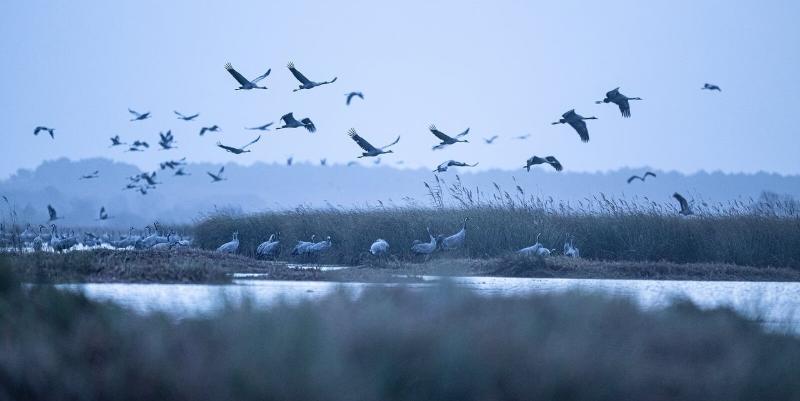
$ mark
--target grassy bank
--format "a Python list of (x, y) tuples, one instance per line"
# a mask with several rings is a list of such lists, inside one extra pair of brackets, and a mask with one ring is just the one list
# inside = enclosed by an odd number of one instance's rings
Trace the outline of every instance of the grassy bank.
[(372, 269), (350, 269), (334, 271), (323, 271), (316, 269), (293, 269), (280, 262), (258, 261), (244, 256), (220, 254), (215, 252), (187, 249), (178, 249), (169, 251), (96, 249), (89, 251), (79, 251), (60, 254), (48, 252), (13, 254), (7, 256), (9, 267), (18, 278), (29, 283), (78, 283), (101, 282), (156, 283), (217, 283), (222, 284), (231, 282), (233, 273), (255, 273), (266, 274), (269, 279), (278, 280), (360, 282), (418, 282), (418, 278), (399, 275), (395, 272)]
[(246, 305), (203, 318), (174, 320), (158, 315), (143, 316), (45, 286), (22, 290), (7, 277), (0, 279), (0, 399), (70, 400), (74, 399), (169, 400), (288, 400), (311, 399), (342, 400), (494, 399), (625, 400), (642, 399), (719, 400), (797, 400), (800, 396), (797, 370), (800, 359), (800, 338), (763, 332), (758, 326), (725, 309), (704, 311), (684, 302), (660, 311), (643, 312), (624, 300), (576, 294), (568, 294), (514, 298), (485, 298), (454, 290), (416, 292), (400, 289), (367, 290), (356, 298), (339, 292), (317, 302), (282, 304), (260, 311)]
[(501, 257), (536, 242), (536, 235), (541, 233), (540, 242), (560, 252), (567, 236), (573, 236), (584, 258), (597, 260), (735, 264), (743, 266), (800, 268), (800, 219), (774, 217), (751, 214), (732, 214), (708, 216), (686, 217), (632, 210), (591, 214), (550, 211), (526, 208), (481, 206), (439, 210), (433, 209), (403, 208), (356, 210), (305, 210), (247, 215), (219, 214), (209, 216), (200, 221), (195, 229), (197, 246), (212, 249), (229, 240), (232, 232), (238, 230), (240, 234), (240, 253), (252, 256), (256, 247), (272, 233), (281, 232), (285, 259), (297, 239), (308, 240), (314, 233), (321, 239), (330, 235), (335, 246), (318, 260), (325, 263), (357, 265), (370, 260), (369, 246), (378, 237), (390, 242), (392, 256), (405, 261), (415, 260), (409, 249), (414, 240), (427, 240), (426, 227), (430, 227), (434, 233), (452, 234), (458, 231), (464, 218), (469, 217), (465, 250), (448, 253), (448, 256), (479, 258)]
[(466, 258), (434, 258), (424, 263), (409, 262), (397, 259), (385, 261), (373, 260), (367, 264), (334, 271), (324, 271), (317, 269), (294, 269), (282, 262), (259, 261), (240, 255), (226, 255), (208, 251), (183, 249), (170, 251), (119, 251), (100, 249), (61, 254), (51, 253), (30, 253), (11, 255), (9, 259), (12, 271), (25, 282), (65, 283), (78, 282), (194, 283), (229, 283), (233, 273), (260, 273), (273, 280), (361, 282), (419, 282), (424, 275), (459, 276), (493, 276), (516, 277), (624, 279), (682, 280), (791, 281), (800, 281), (800, 270), (784, 268), (759, 268), (726, 264), (694, 263), (681, 264), (666, 262), (595, 261), (560, 257), (542, 258), (513, 255), (497, 258), (476, 259)]

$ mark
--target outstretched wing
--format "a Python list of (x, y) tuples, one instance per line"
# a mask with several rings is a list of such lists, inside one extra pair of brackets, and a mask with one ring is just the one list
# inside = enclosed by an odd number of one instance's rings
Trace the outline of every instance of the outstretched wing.
[(301, 120), (301, 121), (306, 129), (310, 132), (312, 133), (316, 131), (316, 128), (310, 118), (305, 118)]
[(568, 121), (569, 125), (576, 130), (580, 137), (583, 142), (589, 142), (589, 135), (587, 126), (584, 120), (572, 120)]
[(293, 113), (291, 112), (281, 117), (281, 119), (285, 125), (291, 125), (296, 123), (299, 124), (299, 122), (293, 117)]
[(57, 215), (56, 211), (52, 206), (48, 204), (47, 208), (48, 210), (49, 218), (51, 221), (57, 219)]
[(177, 111), (174, 111), (175, 114), (179, 116), (179, 118), (184, 119), (188, 118), (187, 117), (181, 113)]
[(613, 99), (621, 94), (619, 92), (619, 87), (616, 88), (606, 93), (606, 97), (609, 99)]
[(396, 140), (389, 144), (382, 147), (381, 150), (387, 149), (388, 148), (398, 143), (400, 139), (400, 137), (399, 135), (396, 139)]
[(466, 130), (456, 136), (458, 138), (460, 138), (466, 136), (469, 132), (470, 128), (467, 128)]
[(655, 178), (656, 176), (656, 174), (649, 171), (647, 171), (644, 175), (644, 177), (651, 176)]
[(221, 180), (219, 179), (221, 178), (216, 175), (210, 172), (207, 172), (207, 173), (212, 179), (216, 181)]
[(299, 81), (304, 85), (310, 84), (312, 82), (308, 79), (301, 73), (297, 70), (292, 62), (289, 62), (287, 66), (290, 71), (298, 81)]
[(355, 129), (351, 128), (348, 132), (348, 134), (352, 140), (356, 142), (364, 151), (369, 152), (377, 152), (378, 150), (372, 145), (367, 141), (358, 135)]
[(265, 78), (270, 74), (271, 70), (272, 69), (268, 69), (268, 71), (262, 75), (259, 76), (255, 78), (252, 82), (253, 84), (257, 83)]
[(250, 83), (247, 79), (234, 69), (230, 63), (225, 64), (225, 68), (234, 78), (240, 85), (245, 86), (249, 85)]
[(627, 179), (627, 183), (630, 184), (633, 180), (638, 179), (642, 180), (640, 179), (643, 179), (637, 175), (633, 175)]
[(135, 111), (129, 108), (128, 111), (133, 115), (138, 118), (142, 116), (142, 114)]
[(563, 170), (563, 166), (562, 165), (554, 156), (548, 156), (544, 158), (555, 170), (559, 172)]
[(221, 175), (224, 171), (225, 167), (223, 166), (221, 166), (218, 172), (218, 175)]
[(630, 109), (629, 100), (623, 97), (621, 97), (616, 99), (615, 98), (615, 102), (618, 106), (623, 117), (628, 118), (631, 116)]
[(688, 210), (689, 206), (687, 200), (681, 195), (676, 192), (676, 193), (673, 194), (673, 196), (680, 204), (681, 210)]
[(261, 137), (260, 134), (258, 137), (245, 145), (241, 147), (241, 149), (245, 149), (251, 145), (259, 141)]
[(430, 125), (429, 129), (436, 137), (445, 142), (449, 141), (453, 141), (453, 138), (445, 134), (437, 129), (435, 125)]

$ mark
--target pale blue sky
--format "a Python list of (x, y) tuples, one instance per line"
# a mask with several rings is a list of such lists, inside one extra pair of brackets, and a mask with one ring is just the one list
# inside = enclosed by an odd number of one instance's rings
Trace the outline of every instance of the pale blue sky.
[[(45, 159), (105, 156), (151, 169), (161, 160), (185, 156), (194, 161), (227, 162), (283, 161), (289, 154), (300, 160), (348, 162), (361, 152), (345, 135), (352, 126), (377, 146), (401, 134), (401, 142), (384, 162), (405, 161), (405, 166), (430, 168), (448, 158), (481, 163), (480, 168), (519, 168), (530, 155), (556, 155), (569, 171), (591, 171), (643, 165), (685, 172), (704, 170), (800, 173), (795, 115), (800, 109), (800, 2), (792, 1), (445, 1), (411, 0), (399, 2), (273, 1), (31, 1), (3, 2), (0, 11), (3, 62), (0, 67), (0, 134), (3, 140), (0, 177), (6, 177), (19, 167), (33, 168)], [(312, 117), (319, 130), (313, 135), (297, 129), (267, 133), (250, 154), (235, 157), (213, 146), (218, 138), (233, 146), (248, 142), (255, 134), (242, 128), (276, 120), (289, 110), (299, 117)], [(108, 148), (108, 137), (119, 133), (125, 140), (144, 139), (155, 145), (158, 131), (170, 129), (176, 134), (179, 150), (132, 154)], [(569, 127), (549, 124), (573, 106), (581, 114), (601, 118), (590, 122), (591, 143), (583, 144)], [(426, 129), (431, 122), (447, 133), (471, 127), (470, 142), (437, 153), (429, 150), (436, 142)], [(236, 84), (222, 67), (228, 61), (250, 78), (272, 67), (265, 91), (234, 91)], [(592, 103), (617, 85), (628, 95), (646, 99), (632, 105), (632, 119), (622, 119), (616, 107)], [(284, 65), (291, 60), (312, 80), (339, 79), (335, 84), (292, 94), (296, 83)], [(153, 112), (154, 119), (131, 124), (127, 108)], [(367, 99), (346, 108), (343, 94), (351, 90), (363, 91)], [(56, 141), (31, 133), (38, 124), (56, 127)], [(173, 110), (202, 113), (197, 122), (176, 121)], [(219, 124), (225, 133), (197, 137), (201, 125)], [(720, 84), (723, 93), (699, 91), (704, 81)], [(479, 138), (500, 135), (495, 145), (485, 146)], [(514, 141), (511, 136), (532, 133), (528, 142)]]

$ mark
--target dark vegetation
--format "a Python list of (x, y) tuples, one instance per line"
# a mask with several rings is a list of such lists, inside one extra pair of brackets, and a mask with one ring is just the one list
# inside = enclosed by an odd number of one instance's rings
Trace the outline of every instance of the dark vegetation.
[(469, 217), (466, 246), (462, 251), (438, 253), (436, 257), (484, 258), (501, 257), (535, 243), (537, 234), (541, 233), (540, 242), (559, 253), (567, 237), (572, 236), (584, 259), (614, 261), (734, 264), (744, 266), (800, 269), (800, 218), (792, 217), (787, 218), (753, 213), (731, 213), (683, 217), (656, 210), (646, 210), (610, 203), (606, 209), (596, 213), (579, 213), (568, 210), (559, 211), (557, 205), (549, 208), (491, 206), (435, 209), (417, 208), (395, 208), (360, 210), (328, 209), (299, 209), (291, 211), (245, 215), (221, 213), (205, 217), (196, 225), (196, 245), (206, 249), (212, 249), (229, 240), (232, 232), (238, 230), (240, 234), (240, 253), (252, 256), (257, 245), (272, 233), (280, 232), (285, 259), (297, 239), (308, 240), (315, 233), (320, 240), (330, 234), (334, 245), (328, 253), (319, 257), (318, 262), (348, 265), (357, 265), (370, 262), (369, 245), (379, 237), (389, 241), (391, 255), (402, 261), (422, 260), (410, 253), (410, 245), (415, 240), (427, 241), (426, 226), (430, 226), (434, 233), (450, 235), (459, 230), (464, 217)]
[(400, 288), (366, 289), (359, 297), (337, 292), (320, 301), (278, 305), (262, 310), (246, 304), (203, 317), (176, 320), (160, 314), (142, 315), (47, 286), (21, 287), (10, 276), (8, 267), (0, 266), (0, 393), (0, 399), (52, 400), (101, 399), (130, 400), (290, 400), (313, 399), (340, 400), (408, 400), (431, 399), (474, 400), (662, 400), (799, 400), (800, 383), (797, 379), (800, 338), (767, 332), (728, 309), (704, 311), (684, 301), (659, 311), (641, 311), (626, 300), (580, 294), (543, 295), (520, 298), (481, 297), (451, 288), (423, 292)]

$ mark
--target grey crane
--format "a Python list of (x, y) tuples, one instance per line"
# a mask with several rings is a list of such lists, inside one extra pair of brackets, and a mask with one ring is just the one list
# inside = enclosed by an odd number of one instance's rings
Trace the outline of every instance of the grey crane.
[(115, 136), (110, 138), (112, 144), (109, 146), (112, 147), (123, 145), (126, 145), (126, 143), (121, 142), (120, 136), (119, 135), (115, 135)]
[(569, 124), (579, 135), (583, 143), (589, 141), (589, 135), (587, 126), (584, 120), (598, 119), (595, 117), (584, 117), (576, 113), (574, 109), (572, 109), (562, 114), (562, 118), (559, 121), (551, 123), (554, 125), (561, 124)]
[(410, 249), (412, 253), (419, 255), (430, 255), (438, 249), (438, 245), (441, 240), (441, 236), (436, 238), (431, 232), (429, 227), (427, 227), (426, 230), (429, 236), (429, 242), (424, 242), (417, 240), (414, 241)]
[(306, 253), (310, 255), (320, 254), (328, 251), (332, 246), (331, 237), (327, 236), (325, 240), (311, 244), (305, 250)]
[(167, 168), (174, 169), (177, 167), (184, 166), (186, 165), (186, 159), (185, 157), (178, 160), (171, 160), (164, 162), (162, 162), (158, 165), (160, 165), (160, 169), (163, 170)]
[(150, 112), (140, 113), (136, 111), (129, 108), (128, 110), (130, 114), (131, 114), (135, 117), (130, 120), (131, 121), (141, 121), (150, 118)]
[(613, 103), (617, 105), (621, 113), (624, 118), (629, 118), (631, 115), (630, 110), (630, 106), (629, 101), (634, 100), (643, 100), (638, 97), (628, 97), (624, 95), (619, 92), (620, 87), (618, 87), (606, 93), (604, 100), (594, 102), (597, 104), (608, 103)]
[(63, 219), (63, 217), (58, 217), (58, 216), (56, 211), (52, 205), (48, 204), (47, 207), (49, 217), (48, 222), (49, 223), (50, 223), (56, 220)]
[(574, 246), (573, 239), (571, 236), (568, 241), (565, 241), (563, 248), (564, 256), (565, 256), (573, 258), (580, 258), (580, 252), (578, 248)]
[(483, 138), (483, 139), (486, 144), (491, 144), (500, 136), (496, 135), (491, 136), (493, 137), (487, 138)]
[(331, 81), (315, 82), (310, 80), (297, 70), (292, 62), (287, 63), (287, 67), (295, 78), (300, 82), (299, 88), (292, 90), (295, 92), (300, 90), (309, 89), (319, 86), (332, 83), (336, 81), (338, 77), (334, 77)]
[(252, 80), (253, 81), (248, 80), (232, 67), (231, 63), (226, 63), (225, 68), (241, 86), (235, 89), (238, 90), (265, 89), (268, 87), (261, 87), (256, 84), (267, 77), (270, 73), (272, 69), (268, 69), (268, 71)]
[(386, 240), (378, 238), (370, 247), (370, 253), (375, 256), (387, 255), (390, 247), (389, 244)]
[(316, 236), (313, 233), (310, 241), (306, 241), (298, 240), (297, 243), (290, 253), (294, 256), (302, 255), (307, 253), (307, 248), (315, 243)]
[(247, 128), (246, 129), (250, 130), (254, 130), (267, 131), (271, 125), (272, 126), (274, 123), (275, 122), (271, 122), (260, 126)]
[(104, 206), (102, 206), (99, 213), (99, 219), (97, 220), (106, 220), (110, 217), (109, 216)]
[(225, 167), (223, 166), (222, 165), (216, 174), (209, 172), (206, 173), (212, 178), (212, 183), (213, 183), (221, 181), (226, 180), (228, 179), (222, 176), (222, 175), (224, 171)]
[(176, 176), (188, 176), (192, 174), (185, 172), (183, 168), (178, 168), (174, 174)]
[(320, 165), (322, 166), (326, 166), (327, 164), (327, 158), (322, 158), (324, 159), (320, 159)]
[(260, 140), (261, 136), (259, 135), (258, 137), (250, 142), (239, 148), (224, 145), (219, 142), (218, 141), (216, 145), (221, 148), (231, 153), (238, 155), (244, 153), (250, 152), (252, 151), (246, 148), (254, 144)]
[(220, 127), (217, 125), (212, 125), (214, 126), (206, 127), (202, 127), (199, 133), (200, 136), (202, 136), (207, 132), (218, 132), (220, 131)]
[(357, 97), (363, 100), (364, 96), (362, 92), (352, 92), (345, 94), (346, 98), (346, 105), (350, 105), (353, 98)]
[(232, 240), (219, 246), (217, 249), (217, 252), (222, 253), (233, 254), (237, 252), (239, 247), (239, 235), (238, 231), (234, 231), (232, 236)]
[(297, 128), (302, 127), (312, 133), (316, 131), (316, 128), (310, 118), (305, 118), (299, 121), (295, 119), (292, 112), (289, 113), (284, 115), (280, 118), (282, 119), (284, 125), (280, 127), (276, 127), (276, 129)]
[(458, 139), (467, 135), (470, 129), (468, 128), (464, 131), (455, 137), (451, 137), (438, 130), (435, 125), (430, 125), (429, 129), (433, 135), (434, 135), (442, 142), (431, 149), (438, 150), (450, 145), (460, 142), (470, 142), (465, 139)]
[(672, 196), (678, 201), (680, 205), (680, 209), (679, 214), (688, 216), (689, 215), (693, 215), (694, 213), (686, 199), (683, 196), (676, 192)]
[(174, 112), (178, 117), (176, 118), (186, 121), (191, 121), (198, 117), (200, 113), (196, 113), (192, 115), (185, 115), (175, 110)]
[(280, 241), (275, 238), (280, 235), (271, 234), (268, 240), (259, 244), (256, 250), (256, 254), (257, 258), (265, 258), (277, 256), (279, 252), (279, 247)]
[(536, 238), (536, 243), (530, 246), (520, 249), (517, 253), (528, 255), (535, 255), (544, 257), (545, 256), (550, 256), (551, 251), (543, 246), (539, 241), (540, 232)]
[(83, 175), (80, 178), (81, 180), (94, 179), (99, 177), (99, 170), (96, 170), (89, 174)]
[(286, 159), (286, 164), (287, 166), (291, 166), (293, 163), (293, 156), (292, 158), (291, 156)]
[(637, 179), (643, 182), (645, 181), (648, 176), (656, 177), (656, 174), (649, 171), (646, 171), (642, 176), (636, 175), (631, 176), (627, 179), (627, 183), (629, 184), (633, 181)]
[(444, 238), (441, 243), (442, 249), (447, 250), (451, 250), (460, 248), (465, 242), (466, 237), (467, 223), (470, 217), (465, 217), (463, 222), (462, 229), (456, 233), (450, 236)]
[(54, 133), (55, 129), (44, 126), (36, 126), (34, 130), (34, 135), (37, 136), (41, 131), (45, 131), (46, 132), (50, 135), (53, 140), (54, 138)]
[(361, 156), (358, 156), (358, 158), (369, 157), (373, 157), (378, 156), (382, 154), (393, 153), (393, 150), (385, 150), (388, 148), (398, 143), (400, 139), (399, 135), (396, 140), (391, 143), (380, 148), (376, 148), (367, 141), (360, 136), (358, 134), (354, 128), (351, 128), (348, 132), (349, 137), (359, 145), (364, 151)]
[(721, 92), (721, 88), (717, 85), (708, 83), (705, 83), (703, 87), (700, 89), (705, 90), (713, 91), (715, 90), (719, 92)]
[(165, 133), (160, 132), (159, 135), (160, 139), (158, 143), (161, 146), (162, 150), (167, 150), (175, 148), (175, 142), (174, 137), (171, 132), (171, 130), (169, 130)]
[(462, 162), (454, 160), (449, 160), (439, 164), (433, 172), (446, 172), (449, 167), (475, 167), (480, 163), (469, 164)]
[(543, 158), (538, 156), (532, 156), (531, 158), (527, 159), (526, 164), (523, 168), (526, 168), (529, 173), (531, 166), (535, 165), (544, 164), (548, 164), (554, 168), (555, 170), (559, 172), (563, 170), (563, 167), (559, 161), (553, 156), (547, 156)]

